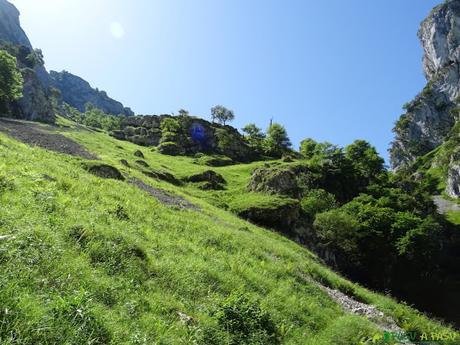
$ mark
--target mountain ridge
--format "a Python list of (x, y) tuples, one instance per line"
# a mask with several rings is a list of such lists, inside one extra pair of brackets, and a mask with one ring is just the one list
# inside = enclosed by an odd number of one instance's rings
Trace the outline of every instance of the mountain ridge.
[[(52, 92), (50, 87), (60, 90), (60, 100), (65, 102), (83, 112), (86, 103), (91, 103), (106, 113), (114, 115), (123, 115), (130, 116), (135, 114), (129, 107), (124, 107), (122, 103), (108, 97), (107, 93), (93, 88), (84, 79), (64, 71), (60, 72), (51, 71), (48, 74), (43, 61), (33, 68), (35, 75), (31, 75), (30, 71), (22, 74), (27, 84), (32, 85), (29, 92), (24, 92), (24, 98), (16, 103), (16, 108), (19, 108), (22, 118), (29, 119), (42, 120), (48, 122), (54, 121), (54, 116), (50, 113)], [(0, 40), (6, 43), (20, 48), (22, 46), (27, 47), (30, 51), (34, 51), (32, 44), (20, 24), (20, 12), (15, 6), (6, 0), (0, 0)], [(30, 104), (43, 109), (48, 108), (43, 114), (35, 114), (31, 108)], [(42, 95), (38, 103), (33, 99), (38, 94)], [(33, 81), (35, 76), (39, 79), (39, 83)]]

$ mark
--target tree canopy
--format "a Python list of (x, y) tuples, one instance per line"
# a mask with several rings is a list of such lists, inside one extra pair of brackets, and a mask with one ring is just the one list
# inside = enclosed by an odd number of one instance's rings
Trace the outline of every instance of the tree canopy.
[(265, 153), (270, 156), (275, 157), (281, 157), (282, 154), (290, 150), (292, 145), (287, 133), (286, 129), (281, 125), (277, 123), (273, 123), (267, 130), (267, 134), (264, 145), (265, 147)]
[(224, 125), (228, 122), (233, 121), (235, 117), (234, 112), (221, 105), (217, 105), (211, 108), (211, 117), (213, 122), (216, 120), (220, 123)]
[(2, 111), (5, 111), (7, 102), (19, 99), (22, 95), (23, 83), (23, 79), (21, 74), (17, 68), (17, 62), (16, 58), (4, 50), (0, 50), (0, 106)]

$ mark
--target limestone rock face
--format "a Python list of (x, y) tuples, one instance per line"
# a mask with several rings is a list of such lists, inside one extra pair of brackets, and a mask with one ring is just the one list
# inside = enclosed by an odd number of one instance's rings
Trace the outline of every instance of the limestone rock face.
[(12, 107), (17, 109), (13, 113), (20, 118), (35, 121), (42, 121), (52, 123), (55, 121), (55, 116), (49, 95), (46, 89), (44, 88), (37, 75), (32, 69), (23, 69), (22, 73), (24, 81), (23, 93), (23, 97), (16, 102)]
[(52, 86), (60, 90), (63, 101), (72, 106), (80, 111), (85, 111), (85, 106), (87, 102), (92, 104), (106, 113), (116, 115), (122, 114), (128, 116), (134, 115), (131, 109), (124, 107), (123, 104), (109, 97), (105, 91), (100, 91), (91, 87), (89, 83), (83, 79), (66, 71), (58, 72), (54, 71), (50, 71), (50, 82)]
[(9, 107), (14, 117), (30, 120), (35, 120), (47, 122), (54, 122), (55, 117), (49, 96), (47, 72), (42, 62), (32, 64), (26, 59), (30, 55), (35, 53), (30, 42), (20, 25), (19, 16), (20, 14), (14, 5), (5, 0), (0, 0), (0, 46), (11, 54), (15, 56), (18, 62), (18, 67), (21, 71), (24, 81), (23, 97), (19, 100), (11, 103)]
[[(158, 152), (170, 155), (194, 155), (201, 153), (215, 155), (221, 155), (231, 158), (230, 162), (234, 161), (241, 162), (251, 162), (259, 156), (248, 146), (243, 137), (235, 128), (212, 123), (200, 118), (189, 116), (173, 116), (164, 114), (160, 115), (134, 116), (125, 118), (122, 122), (122, 130), (112, 131), (111, 135), (120, 140), (126, 140), (140, 145), (149, 146), (157, 146)], [(162, 130), (162, 124), (165, 121), (173, 122), (175, 127), (173, 131)]]
[[(10, 107), (16, 112), (12, 116), (30, 120), (36, 120), (50, 122), (54, 122), (54, 115), (50, 113), (52, 109), (49, 96), (51, 93), (50, 87), (54, 87), (60, 91), (62, 100), (81, 111), (85, 110), (85, 104), (89, 102), (98, 108), (109, 114), (117, 115), (121, 114), (129, 116), (134, 114), (130, 109), (124, 107), (121, 103), (110, 98), (106, 92), (94, 89), (84, 80), (67, 72), (52, 72), (49, 75), (42, 62), (38, 63), (33, 66), (29, 66), (25, 53), (34, 51), (32, 45), (23, 29), (21, 28), (19, 18), (20, 14), (16, 7), (6, 0), (0, 0), (0, 46), (8, 45), (11, 47), (16, 47), (19, 53), (15, 55), (18, 60), (18, 64), (25, 80), (24, 98)], [(24, 68), (30, 68), (31, 70), (24, 71)]]
[(457, 116), (451, 111), (459, 105), (460, 77), (460, 1), (450, 0), (435, 8), (432, 12), (422, 23), (418, 34), (424, 51), (423, 66), (428, 83), (422, 92), (412, 101), (405, 106), (407, 112), (401, 116), (394, 129), (396, 136), (390, 150), (392, 166), (397, 169), (414, 161), (418, 156), (423, 155), (442, 144), (451, 129), (457, 120)]
[(22, 29), (20, 25), (19, 16), (20, 14), (16, 7), (7, 1), (5, 0), (0, 0), (0, 39), (11, 43), (17, 45), (23, 45), (27, 47), (32, 47), (30, 42), (25, 33)]
[(446, 193), (450, 196), (456, 198), (460, 197), (460, 164), (457, 160), (452, 160), (449, 166), (446, 187)]

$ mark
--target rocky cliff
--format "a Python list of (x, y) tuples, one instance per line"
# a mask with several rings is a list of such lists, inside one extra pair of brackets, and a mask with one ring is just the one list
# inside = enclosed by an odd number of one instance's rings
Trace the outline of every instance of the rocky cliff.
[(38, 52), (39, 58), (35, 63), (30, 64), (29, 54), (36, 54), (26, 34), (20, 25), (20, 13), (17, 8), (6, 0), (0, 0), (0, 49), (6, 49), (17, 58), (24, 80), (23, 98), (10, 106), (14, 116), (25, 119), (53, 122), (55, 117), (51, 103), (51, 86), (59, 90), (63, 101), (83, 112), (85, 104), (89, 102), (107, 113), (117, 115), (121, 114), (128, 115), (134, 115), (130, 108), (125, 108), (121, 103), (108, 97), (107, 93), (93, 88), (84, 80), (67, 72), (53, 72), (49, 75), (45, 68), (40, 51)]
[(27, 47), (32, 48), (32, 46), (28, 38), (23, 30), (20, 25), (19, 18), (20, 14), (16, 7), (5, 0), (0, 0), (0, 40), (6, 41), (11, 43), (15, 45), (22, 45)]
[(455, 111), (459, 104), (460, 78), (460, 2), (456, 0), (449, 0), (433, 9), (429, 16), (422, 23), (418, 35), (424, 50), (423, 65), (426, 77), (428, 81), (424, 89), (415, 99), (404, 106), (406, 113), (402, 115), (395, 125), (394, 131), (396, 135), (395, 139), (390, 150), (392, 166), (397, 169), (408, 165), (416, 159), (443, 144), (458, 118)]
[(52, 86), (60, 90), (63, 101), (83, 112), (85, 108), (86, 103), (90, 103), (102, 110), (106, 113), (116, 115), (122, 114), (128, 116), (134, 115), (131, 109), (123, 106), (123, 104), (109, 97), (105, 91), (100, 91), (91, 87), (89, 83), (83, 79), (66, 71), (58, 72), (54, 71), (50, 71), (50, 82)]

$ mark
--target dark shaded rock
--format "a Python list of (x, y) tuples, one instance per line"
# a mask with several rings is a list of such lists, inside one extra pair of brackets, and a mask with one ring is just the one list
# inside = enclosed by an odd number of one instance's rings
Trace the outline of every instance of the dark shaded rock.
[(16, 117), (23, 119), (35, 121), (40, 121), (54, 123), (55, 119), (55, 116), (48, 92), (43, 86), (34, 70), (26, 68), (21, 71), (24, 80), (23, 93), (23, 97), (22, 97), (12, 105), (13, 113)]
[(124, 140), (126, 139), (125, 134), (123, 131), (119, 130), (115, 130), (111, 132), (110, 135), (119, 140)]
[(130, 166), (127, 160), (123, 159), (121, 159), (120, 162), (121, 164), (127, 167), (131, 167)]
[(143, 151), (137, 150), (134, 152), (134, 156), (144, 159), (145, 158), (143, 153), (141, 152)]
[(239, 209), (233, 210), (237, 215), (242, 218), (250, 221), (258, 225), (278, 230), (284, 233), (288, 234), (292, 232), (295, 225), (299, 218), (300, 210), (300, 206), (298, 201), (293, 199), (284, 199), (284, 200), (264, 205), (254, 205)]
[(21, 28), (19, 19), (20, 13), (14, 5), (5, 0), (0, 0), (0, 39), (11, 43), (17, 45), (21, 45), (32, 48), (32, 46), (28, 38), (22, 28)]
[(188, 182), (208, 182), (218, 184), (222, 184), (226, 183), (226, 182), (222, 175), (215, 172), (216, 171), (210, 170), (209, 170), (204, 171), (204, 172), (190, 176), (185, 179)]
[(216, 167), (226, 166), (234, 164), (234, 162), (231, 158), (224, 156), (203, 156), (198, 158), (195, 162), (201, 165), (204, 165)]
[(179, 155), (183, 152), (178, 144), (177, 144), (173, 142), (163, 142), (165, 143), (161, 143), (158, 147), (158, 152), (163, 154), (168, 155), (174, 156)]
[(89, 103), (108, 114), (117, 115), (123, 115), (130, 116), (134, 115), (131, 109), (123, 106), (123, 104), (109, 97), (105, 91), (100, 91), (91, 87), (89, 83), (83, 79), (66, 71), (59, 72), (53, 71), (49, 71), (50, 81), (52, 86), (60, 90), (63, 101), (82, 112), (85, 111), (85, 105)]
[(180, 185), (183, 183), (179, 180), (173, 175), (167, 172), (156, 170), (151, 170), (149, 171), (142, 171), (145, 175), (155, 179), (159, 179), (160, 180), (165, 181), (174, 185)]
[(223, 185), (214, 181), (210, 182), (208, 182), (200, 183), (198, 186), (199, 189), (207, 191), (208, 190), (224, 190), (225, 188)]
[(144, 167), (149, 167), (149, 164), (143, 160), (136, 160), (136, 163)]
[(107, 164), (88, 164), (90, 165), (86, 165), (87, 170), (92, 174), (99, 177), (104, 178), (112, 179), (123, 180), (125, 179), (118, 169), (114, 167)]
[(253, 171), (250, 182), (248, 186), (248, 191), (261, 192), (272, 194), (279, 194), (294, 197), (298, 197), (300, 191), (297, 182), (296, 174), (290, 168), (272, 167), (259, 167)]

